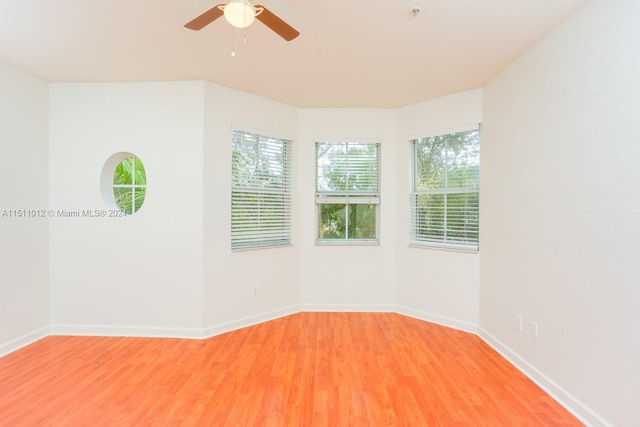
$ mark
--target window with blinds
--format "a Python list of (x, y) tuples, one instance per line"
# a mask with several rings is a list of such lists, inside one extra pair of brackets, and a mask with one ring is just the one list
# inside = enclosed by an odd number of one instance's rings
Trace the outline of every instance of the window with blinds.
[(231, 249), (242, 249), (291, 245), (291, 142), (283, 139), (234, 130), (232, 140), (232, 189), (231, 212)]
[(479, 127), (465, 131), (427, 137), (410, 141), (411, 145), (411, 164), (410, 233), (411, 244), (452, 249), (477, 251), (479, 246), (479, 152), (480, 148)]
[(317, 243), (331, 243), (348, 242), (355, 243), (378, 242), (378, 212), (380, 200), (379, 184), (380, 180), (380, 143), (344, 142), (318, 142), (316, 146), (316, 193), (317, 215)]

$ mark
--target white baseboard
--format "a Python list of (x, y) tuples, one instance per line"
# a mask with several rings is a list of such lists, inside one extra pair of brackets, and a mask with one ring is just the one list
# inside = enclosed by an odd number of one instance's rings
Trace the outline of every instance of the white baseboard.
[(273, 320), (286, 316), (298, 313), (301, 311), (299, 305), (294, 305), (262, 313), (255, 315), (242, 318), (209, 326), (203, 330), (203, 338), (208, 338), (225, 333)]
[(74, 336), (93, 336), (126, 337), (165, 338), (195, 339), (199, 339), (203, 338), (202, 329), (196, 328), (181, 328), (159, 327), (126, 326), (120, 325), (51, 325), (49, 328), (49, 335)]
[(43, 327), (3, 344), (0, 344), (0, 357), (4, 356), (10, 353), (14, 352), (35, 342), (49, 335), (49, 327)]
[(393, 312), (395, 307), (394, 305), (384, 304), (302, 304), (300, 307), (300, 311), (305, 312)]
[(614, 427), (610, 423), (596, 413), (574, 396), (552, 380), (524, 359), (502, 342), (484, 329), (480, 328), (478, 334), (484, 341), (512, 364), (553, 398), (566, 409), (587, 426), (591, 426)]
[(395, 306), (393, 311), (399, 314), (436, 324), (471, 333), (478, 335), (478, 326), (473, 323), (452, 318), (449, 317), (431, 313), (418, 310), (404, 306)]

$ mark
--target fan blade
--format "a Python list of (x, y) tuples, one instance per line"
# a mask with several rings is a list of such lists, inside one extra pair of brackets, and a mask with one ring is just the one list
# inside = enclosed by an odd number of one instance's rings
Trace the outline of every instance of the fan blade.
[(210, 9), (194, 19), (188, 23), (184, 25), (184, 27), (193, 30), (200, 30), (217, 19), (223, 15), (223, 11), (217, 5), (211, 9)]
[(290, 41), (296, 38), (300, 33), (273, 13), (263, 6), (259, 5), (256, 5), (257, 8), (264, 8), (263, 12), (256, 16), (256, 19), (260, 20), (264, 24), (287, 41)]

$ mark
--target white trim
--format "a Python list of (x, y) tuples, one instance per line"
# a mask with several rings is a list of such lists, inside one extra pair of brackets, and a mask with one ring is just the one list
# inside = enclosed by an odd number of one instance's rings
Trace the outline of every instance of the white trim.
[(380, 242), (379, 239), (363, 239), (353, 238), (349, 239), (345, 238), (341, 239), (340, 238), (332, 239), (315, 239), (315, 246), (380, 246)]
[(247, 251), (260, 250), (266, 250), (275, 248), (290, 247), (295, 246), (293, 240), (294, 239), (290, 239), (289, 243), (275, 245), (267, 246), (250, 246), (237, 248), (233, 248), (230, 250), (234, 253)]
[(409, 142), (421, 139), (426, 138), (457, 133), (478, 130), (480, 129), (480, 123), (474, 123), (472, 124), (462, 125), (448, 128), (425, 131), (417, 133), (411, 134), (406, 137)]
[(380, 204), (380, 196), (365, 196), (359, 197), (352, 194), (353, 195), (337, 196), (325, 196), (321, 195), (316, 197), (316, 204), (376, 204)]
[(256, 134), (262, 136), (275, 139), (282, 139), (287, 141), (293, 144), (293, 136), (290, 134), (282, 133), (277, 131), (273, 131), (249, 126), (241, 125), (237, 125), (232, 124), (230, 130), (232, 136), (234, 131), (238, 131), (252, 134)]
[(367, 138), (352, 138), (341, 136), (339, 137), (315, 138), (315, 143), (322, 143), (329, 144), (333, 143), (338, 144), (350, 143), (357, 144), (378, 144), (382, 145), (382, 139), (373, 137)]
[(395, 312), (403, 315), (431, 323), (478, 335), (478, 328), (477, 324), (433, 313), (423, 311), (404, 306), (395, 306)]
[(36, 342), (50, 335), (49, 331), (49, 327), (42, 327), (22, 336), (21, 336), (3, 344), (0, 344), (0, 357), (7, 355)]
[(73, 336), (90, 336), (121, 337), (166, 338), (193, 339), (204, 339), (201, 328), (181, 328), (163, 327), (141, 326), (113, 325), (50, 325), (50, 335)]
[(383, 313), (390, 312), (394, 312), (395, 305), (390, 304), (301, 304), (301, 312), (354, 312), (373, 313), (378, 312)]
[(587, 426), (595, 426), (612, 427), (614, 426), (586, 405), (520, 356), (497, 338), (484, 329), (479, 327), (478, 335), (481, 339), (512, 364), (521, 372), (535, 383), (561, 405)]
[(283, 308), (270, 311), (238, 319), (209, 326), (203, 329), (203, 336), (205, 339), (236, 330), (274, 320), (283, 317), (299, 313), (301, 312), (299, 305), (292, 305)]
[(447, 244), (432, 242), (425, 242), (410, 240), (408, 247), (417, 248), (425, 248), (455, 252), (475, 254), (479, 253), (479, 245), (456, 245), (451, 243)]
[(52, 325), (49, 329), (49, 335), (78, 336), (109, 336), (132, 337), (165, 338), (192, 339), (206, 339), (224, 333), (258, 324), (300, 312), (299, 305), (291, 306), (247, 317), (202, 328), (186, 328), (154, 327), (115, 325)]

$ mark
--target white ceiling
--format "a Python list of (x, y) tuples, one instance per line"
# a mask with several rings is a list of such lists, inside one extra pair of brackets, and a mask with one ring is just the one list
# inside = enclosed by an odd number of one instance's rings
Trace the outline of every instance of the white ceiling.
[[(576, 10), (584, 0), (257, 0), (302, 33), (292, 42), (286, 42), (258, 21), (246, 30), (247, 44), (242, 44), (243, 30), (234, 30), (222, 17), (198, 32), (185, 29), (183, 25), (218, 2), (208, 0), (0, 0), (0, 59), (53, 82), (143, 81), (203, 79), (302, 107), (398, 107), (481, 86)], [(409, 13), (414, 6), (422, 7), (422, 11), (416, 18)], [(234, 40), (237, 57), (231, 57)]]

